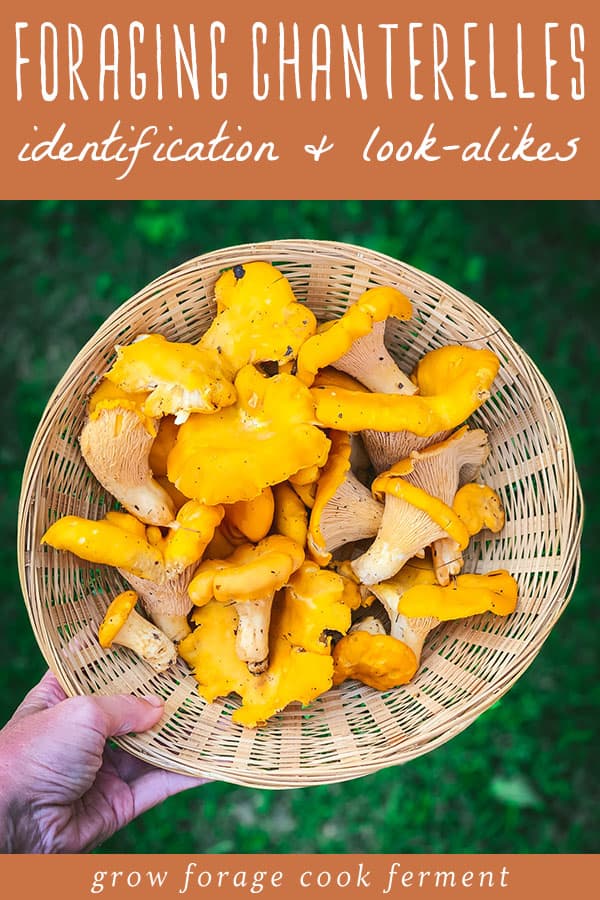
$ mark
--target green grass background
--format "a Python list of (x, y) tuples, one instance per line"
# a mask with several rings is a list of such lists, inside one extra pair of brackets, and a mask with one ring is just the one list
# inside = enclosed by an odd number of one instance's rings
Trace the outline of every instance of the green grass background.
[(188, 202), (70, 202), (0, 203), (0, 286), (2, 307), (0, 497), (0, 583), (3, 611), (0, 633), (0, 721), (4, 721), (44, 669), (21, 599), (15, 560), (15, 531), (21, 474), (31, 438), (49, 395), (74, 355), (110, 312), (154, 277), (191, 256), (240, 242), (291, 237), (352, 241), (392, 255), (437, 276), (473, 297), (499, 318), (540, 367), (556, 391), (567, 418), (587, 507), (581, 575), (573, 599), (537, 658), (513, 689), (460, 736), (419, 760), (341, 785), (273, 792), (215, 783), (166, 801), (108, 841), (102, 850), (131, 852), (594, 852), (599, 850), (598, 712), (599, 708), (598, 625), (599, 588), (594, 562), (599, 529), (597, 466), (600, 440), (600, 395), (598, 391), (600, 295), (599, 290), (600, 204), (589, 202)]

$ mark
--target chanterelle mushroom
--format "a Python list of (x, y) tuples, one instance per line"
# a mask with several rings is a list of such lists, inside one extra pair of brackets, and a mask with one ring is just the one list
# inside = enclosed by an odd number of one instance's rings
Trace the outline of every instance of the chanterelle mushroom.
[(292, 540), (281, 535), (271, 535), (255, 545), (242, 543), (231, 556), (223, 560), (206, 560), (198, 568), (189, 586), (189, 595), (195, 606), (202, 606), (214, 599), (227, 604), (234, 603), (239, 619), (236, 638), (236, 649), (240, 659), (247, 663), (250, 673), (259, 674), (267, 668), (269, 661), (269, 626), (273, 601), (276, 592), (285, 585), (304, 560), (304, 550)]
[(142, 408), (146, 415), (156, 417), (170, 414), (174, 415), (176, 424), (180, 424), (191, 413), (212, 413), (235, 402), (236, 394), (231, 380), (232, 370), (226, 365), (217, 351), (182, 342), (171, 342), (159, 334), (141, 335), (133, 344), (117, 347), (117, 359), (105, 377), (123, 390), (129, 392), (149, 391)]
[(451, 429), (464, 422), (490, 395), (490, 387), (499, 369), (499, 359), (490, 350), (450, 345), (429, 352), (420, 361), (415, 371), (419, 393), (414, 395), (374, 393), (366, 394), (334, 386), (318, 386), (311, 389), (315, 403), (317, 420), (324, 426), (355, 432), (369, 429), (379, 431), (409, 431), (421, 437), (427, 437)]
[(268, 534), (273, 522), (274, 512), (274, 497), (271, 487), (267, 487), (252, 500), (241, 500), (224, 507), (225, 514), (221, 529), (224, 534), (231, 543), (235, 545), (249, 541), (255, 543), (263, 539)]
[(273, 488), (275, 507), (273, 523), (274, 532), (290, 538), (305, 549), (308, 529), (308, 516), (306, 508), (303, 502), (292, 487), (285, 481)]
[(373, 483), (372, 489), (375, 494), (382, 492), (385, 496), (385, 506), (380, 528), (374, 541), (366, 552), (351, 562), (352, 567), (362, 583), (370, 585), (389, 579), (410, 559), (436, 540), (448, 536), (456, 540), (462, 550), (467, 546), (469, 539), (468, 531), (451, 507), (435, 496), (409, 482), (407, 478), (419, 463), (420, 459), (410, 458), (394, 465), (391, 470), (378, 476)]
[(423, 644), (428, 633), (442, 621), (454, 620), (489, 611), (499, 615), (507, 615), (515, 610), (517, 599), (517, 583), (506, 571), (500, 570), (481, 575), (475, 574), (460, 575), (447, 586), (439, 585), (429, 561), (411, 560), (394, 578), (371, 587), (374, 594), (383, 604), (390, 618), (392, 635), (408, 644), (415, 654), (417, 661), (420, 660)]
[[(475, 535), (485, 527), (496, 534), (504, 527), (505, 517), (499, 497), (490, 486), (474, 483), (467, 483), (462, 486), (455, 495), (452, 505), (453, 509), (465, 526), (470, 536)], [(432, 550), (435, 570), (440, 584), (448, 583), (447, 575), (458, 574), (463, 564), (462, 552), (455, 541), (448, 536), (433, 543)], [(463, 481), (463, 473), (459, 481)]]
[(175, 519), (175, 507), (169, 495), (153, 476), (150, 466), (149, 457), (156, 435), (157, 420), (145, 415), (142, 410), (145, 394), (131, 396), (104, 380), (90, 399), (88, 418), (79, 438), (82, 454), (89, 468), (100, 483), (122, 506), (146, 524), (167, 525)]
[(344, 635), (351, 626), (351, 607), (348, 603), (349, 598), (346, 580), (335, 572), (320, 568), (317, 564), (305, 561), (291, 578), (285, 590), (286, 602), (278, 621), (284, 637), (293, 633), (296, 644), (305, 650), (317, 653), (329, 653), (333, 634)]
[(260, 260), (233, 267), (220, 275), (215, 288), (218, 313), (198, 346), (216, 352), (226, 360), (235, 374), (246, 365), (269, 361), (284, 363), (293, 361), (302, 343), (315, 332), (316, 318), (307, 306), (296, 301), (289, 282), (282, 273), (269, 263)]
[(375, 535), (381, 523), (383, 511), (381, 503), (374, 499), (370, 491), (359, 482), (350, 469), (351, 443), (349, 435), (344, 432), (331, 430), (330, 437), (332, 445), (327, 462), (318, 481), (316, 495), (309, 522), (308, 545), (311, 556), (323, 566), (330, 561), (333, 550), (347, 543)]
[[(405, 475), (408, 482), (423, 489), (453, 508), (455, 496), (460, 484), (473, 479), (487, 460), (489, 453), (488, 437), (482, 429), (473, 429), (463, 426), (446, 440), (429, 446), (412, 454), (414, 462), (412, 470)], [(448, 584), (450, 577), (459, 574), (464, 564), (461, 549), (455, 541), (446, 536), (435, 541), (432, 546), (434, 565), (438, 582), (443, 585)], [(388, 502), (393, 503), (395, 498), (390, 497)]]
[(147, 528), (133, 517), (126, 513), (109, 512), (104, 520), (93, 521), (73, 516), (61, 518), (47, 530), (41, 541), (59, 549), (69, 550), (78, 556), (91, 562), (115, 566), (140, 596), (146, 611), (153, 621), (174, 640), (179, 640), (188, 633), (187, 615), (192, 605), (187, 591), (190, 580), (223, 515), (223, 507), (208, 507), (195, 501), (190, 501), (180, 509), (173, 526), (165, 538), (154, 525)]
[(267, 378), (250, 365), (239, 371), (235, 381), (238, 397), (235, 405), (208, 416), (194, 415), (180, 428), (176, 444), (169, 456), (168, 465), (169, 478), (185, 494), (212, 505), (253, 499), (266, 487), (284, 481), (299, 469), (313, 465), (322, 466), (326, 460), (330, 444), (323, 431), (314, 425), (314, 406), (309, 390), (294, 376), (282, 374)]
[(237, 655), (235, 631), (239, 629), (238, 613), (235, 606), (212, 601), (194, 611), (192, 618), (197, 627), (179, 646), (180, 655), (193, 669), (198, 683), (198, 692), (209, 702), (235, 691), (242, 699), (242, 707), (233, 711), (232, 720), (247, 727), (256, 727), (292, 702), (308, 703), (331, 687), (333, 670), (333, 662), (330, 654), (303, 649), (304, 631), (302, 620), (296, 619), (299, 632), (285, 632), (279, 618), (286, 616), (286, 605), (291, 602), (291, 595), (283, 595), (273, 609), (270, 640), (271, 650), (268, 669), (259, 674), (251, 674), (246, 665)]
[(383, 691), (407, 683), (414, 675), (417, 669), (418, 663), (413, 650), (405, 643), (386, 633), (380, 623), (372, 617), (368, 617), (337, 643), (333, 650), (334, 669), (333, 684), (338, 685), (348, 679), (356, 679), (378, 690)]
[(335, 368), (355, 378), (371, 390), (375, 392), (387, 393), (414, 394), (419, 389), (399, 367), (387, 350), (384, 341), (386, 321), (374, 322), (371, 332), (355, 341), (347, 352), (333, 363)]
[(156, 672), (162, 672), (169, 668), (176, 660), (177, 654), (176, 647), (158, 627), (145, 619), (134, 609), (138, 597), (134, 591), (125, 591), (117, 596), (111, 603), (99, 628), (99, 642), (104, 649), (116, 644), (127, 647), (149, 663)]
[(354, 304), (350, 306), (340, 318), (327, 322), (320, 326), (317, 334), (307, 339), (299, 350), (297, 364), (297, 375), (307, 386), (312, 384), (318, 371), (342, 358), (350, 349), (355, 341), (369, 334), (375, 322), (380, 322), (391, 316), (401, 319), (409, 319), (412, 314), (412, 307), (407, 297), (395, 288), (380, 286), (366, 290)]

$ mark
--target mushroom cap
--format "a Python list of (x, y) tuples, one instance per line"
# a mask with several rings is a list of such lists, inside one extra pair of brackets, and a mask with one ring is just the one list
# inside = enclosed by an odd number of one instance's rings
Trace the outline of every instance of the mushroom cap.
[(317, 420), (325, 427), (333, 427), (353, 432), (369, 429), (379, 431), (409, 431), (423, 438), (453, 428), (466, 420), (490, 396), (490, 387), (499, 369), (499, 360), (491, 351), (451, 345), (431, 351), (422, 358), (417, 367), (416, 376), (420, 393), (412, 396), (372, 393), (362, 397), (358, 392), (330, 386), (313, 387), (311, 391), (315, 402)]
[(100, 645), (104, 648), (109, 648), (128, 619), (137, 602), (137, 594), (130, 589), (119, 594), (110, 604), (106, 612), (103, 620), (99, 628), (99, 639)]
[(168, 478), (185, 494), (212, 505), (253, 499), (266, 487), (283, 481), (303, 467), (324, 464), (331, 444), (322, 430), (314, 426), (314, 406), (309, 390), (293, 376), (284, 373), (267, 379), (251, 365), (239, 371), (235, 381), (238, 397), (235, 405), (208, 416), (193, 415), (181, 426), (176, 444), (168, 458)]
[(374, 634), (361, 630), (356, 630), (341, 638), (333, 649), (334, 670), (333, 684), (338, 685), (348, 679), (356, 679), (378, 690), (383, 691), (408, 683), (416, 672), (418, 665), (414, 652), (404, 643), (389, 635), (383, 634)]
[(275, 507), (273, 526), (275, 532), (290, 538), (303, 548), (306, 546), (308, 527), (308, 515), (305, 505), (296, 492), (287, 481), (273, 487)]
[(107, 379), (128, 392), (149, 391), (142, 409), (146, 415), (157, 417), (170, 414), (184, 418), (191, 412), (208, 413), (235, 403), (236, 394), (231, 379), (231, 371), (225, 366), (219, 352), (183, 342), (170, 342), (161, 334), (150, 334), (142, 336), (130, 345), (117, 347), (117, 360), (106, 375)]
[(499, 496), (492, 488), (483, 484), (469, 483), (462, 486), (455, 495), (453, 503), (453, 509), (465, 525), (470, 535), (475, 535), (485, 527), (495, 533), (499, 532), (505, 525), (505, 514)]
[(254, 261), (227, 270), (220, 275), (215, 287), (218, 313), (199, 343), (200, 347), (216, 351), (226, 360), (236, 373), (246, 365), (269, 361), (286, 363), (294, 359), (301, 345), (316, 330), (316, 319), (309, 307), (296, 301), (290, 283), (281, 272), (268, 262)]
[(305, 705), (332, 686), (333, 663), (331, 655), (307, 651), (297, 644), (297, 636), (292, 633), (284, 635), (280, 620), (288, 601), (284, 594), (274, 606), (269, 636), (270, 652), (268, 669), (258, 675), (251, 674), (246, 664), (236, 654), (235, 631), (238, 625), (238, 616), (235, 606), (227, 606), (214, 601), (194, 611), (192, 618), (197, 626), (192, 633), (179, 644), (180, 655), (192, 667), (199, 686), (199, 693), (209, 702), (220, 696), (235, 692), (242, 698), (242, 707), (233, 713), (232, 720), (247, 727), (255, 727), (295, 700)]
[(320, 568), (317, 564), (305, 561), (290, 579), (285, 591), (286, 602), (279, 619), (282, 636), (293, 635), (295, 644), (305, 650), (317, 653), (329, 653), (333, 631), (344, 635), (351, 626), (351, 609), (346, 600), (346, 589), (345, 580), (335, 572)]
[(387, 286), (378, 286), (367, 290), (346, 311), (340, 318), (324, 323), (319, 329), (317, 334), (307, 339), (299, 350), (297, 364), (297, 375), (307, 385), (311, 386), (318, 370), (333, 363), (349, 351), (354, 341), (368, 334), (375, 323), (383, 320), (390, 316), (402, 319), (409, 319), (412, 314), (412, 307), (407, 297), (395, 288)]
[(416, 584), (405, 591), (400, 597), (398, 603), (398, 612), (411, 618), (427, 616), (433, 616), (442, 621), (454, 620), (490, 611), (498, 615), (508, 615), (515, 610), (518, 597), (518, 585), (514, 578), (505, 570), (496, 570), (485, 574), (465, 574), (459, 576), (446, 586), (423, 584)]
[(304, 550), (294, 541), (281, 535), (271, 535), (255, 545), (245, 544), (239, 546), (231, 556), (223, 560), (205, 560), (198, 568), (189, 588), (189, 595), (195, 605), (202, 606), (213, 598), (225, 603), (240, 602), (263, 599), (273, 594), (283, 586), (304, 560)]
[(43, 536), (41, 542), (62, 550), (69, 550), (79, 557), (94, 563), (104, 564), (126, 569), (139, 577), (151, 580), (161, 580), (163, 569), (163, 559), (160, 549), (152, 545), (122, 521), (118, 522), (112, 517), (97, 521), (89, 520), (76, 516), (66, 516), (51, 525)]
[(224, 507), (224, 531), (233, 544), (248, 541), (255, 543), (263, 539), (269, 532), (273, 521), (275, 506), (272, 488), (267, 485), (258, 496), (250, 500), (241, 500)]
[(169, 531), (164, 541), (163, 553), (166, 580), (179, 574), (199, 561), (213, 537), (215, 530), (223, 520), (224, 508), (220, 505), (212, 506), (206, 505), (194, 500), (189, 500), (178, 512), (174, 526)]

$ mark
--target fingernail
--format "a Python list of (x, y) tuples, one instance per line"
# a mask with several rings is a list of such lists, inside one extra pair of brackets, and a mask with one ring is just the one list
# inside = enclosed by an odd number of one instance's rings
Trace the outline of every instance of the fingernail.
[(151, 705), (156, 708), (162, 707), (164, 705), (164, 701), (159, 696), (149, 694), (144, 696), (141, 698)]

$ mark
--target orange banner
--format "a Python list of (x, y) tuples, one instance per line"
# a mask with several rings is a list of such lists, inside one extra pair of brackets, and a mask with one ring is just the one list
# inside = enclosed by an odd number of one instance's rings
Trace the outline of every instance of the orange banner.
[(356, 4), (307, 0), (292, 10), (270, 0), (245, 5), (228, 0), (209, 5), (189, 2), (128, 4), (115, 0), (90, 5), (59, 0), (43, 5), (25, 0), (2, 5), (0, 59), (4, 132), (1, 147), (2, 198), (373, 198), (591, 198), (597, 190), (596, 166), (600, 150), (598, 114), (600, 7), (585, 0), (534, 4), (511, 0), (496, 4), (457, 0), (451, 4), (439, 2)]
[(11, 888), (22, 896), (43, 896), (52, 900), (77, 900), (89, 896), (100, 896), (104, 900), (152, 900), (205, 897), (214, 900), (259, 896), (266, 900), (315, 896), (325, 898), (380, 898), (417, 897), (421, 900), (440, 900), (445, 897), (496, 898), (507, 900), (529, 900), (533, 897), (555, 900), (570, 896), (583, 900), (597, 896), (600, 861), (599, 856), (449, 855), (228, 855), (221, 856), (149, 855), (104, 855), (37, 857), (5, 857), (0, 864), (4, 895), (11, 896)]

